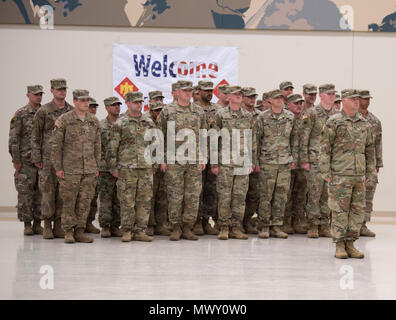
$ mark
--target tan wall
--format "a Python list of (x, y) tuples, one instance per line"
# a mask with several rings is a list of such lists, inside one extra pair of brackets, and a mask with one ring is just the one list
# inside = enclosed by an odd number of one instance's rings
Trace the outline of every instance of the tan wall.
[(240, 86), (255, 86), (260, 93), (275, 88), (281, 81), (292, 80), (298, 92), (304, 83), (309, 82), (318, 84), (333, 82), (339, 90), (348, 87), (365, 88), (370, 89), (374, 97), (371, 109), (382, 120), (384, 131), (384, 159), (385, 167), (380, 174), (380, 182), (374, 203), (375, 210), (386, 211), (396, 211), (394, 199), (394, 184), (396, 173), (391, 164), (396, 163), (393, 135), (396, 116), (396, 106), (392, 97), (396, 89), (396, 61), (393, 56), (396, 51), (396, 34), (378, 34), (362, 33), (263, 31), (162, 29), (93, 28), (58, 27), (54, 30), (41, 30), (37, 27), (28, 27), (0, 26), (0, 36), (2, 47), (0, 54), (1, 67), (0, 82), (2, 102), (0, 122), (0, 145), (1, 149), (0, 162), (2, 169), (2, 186), (0, 194), (0, 206), (13, 206), (17, 200), (13, 184), (13, 172), (7, 146), (8, 140), (9, 121), (16, 109), (26, 103), (25, 91), (28, 84), (42, 83), (47, 93), (42, 100), (45, 104), (51, 97), (49, 90), (49, 79), (56, 77), (65, 77), (68, 81), (69, 91), (67, 100), (71, 103), (71, 90), (78, 88), (87, 88), (101, 104), (98, 113), (100, 119), (106, 115), (101, 101), (106, 97), (112, 95), (112, 47), (114, 43), (145, 45), (200, 46), (235, 46), (239, 48), (239, 70)]

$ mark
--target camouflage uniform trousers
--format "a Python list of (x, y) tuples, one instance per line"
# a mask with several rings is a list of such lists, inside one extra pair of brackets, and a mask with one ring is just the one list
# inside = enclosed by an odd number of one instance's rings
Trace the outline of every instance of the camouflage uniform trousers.
[(304, 169), (296, 169), (291, 171), (291, 182), (289, 191), (288, 196), (288, 200), (286, 204), (284, 216), (284, 224), (292, 225), (292, 220), (296, 220), (300, 223), (305, 221), (305, 211), (307, 199), (307, 181)]
[(39, 170), (39, 188), (42, 197), (41, 202), (41, 220), (48, 219), (53, 220), (57, 218), (61, 218), (62, 212), (62, 198), (59, 192), (59, 182), (54, 168), (49, 161), (44, 160), (43, 164), (43, 168)]
[(267, 164), (260, 168), (259, 176), (260, 182), (260, 193), (259, 214), (258, 214), (260, 225), (265, 226), (283, 226), (283, 218), (288, 194), (290, 187), (291, 171), (290, 164), (275, 165)]
[(210, 165), (207, 165), (205, 169), (202, 173), (202, 190), (200, 198), (200, 203), (199, 208), (198, 219), (202, 218), (209, 219), (209, 216), (213, 218), (216, 222), (218, 218), (218, 197), (216, 187), (216, 181), (217, 177), (211, 171)]
[(321, 174), (317, 165), (311, 165), (310, 171), (305, 173), (306, 174), (308, 194), (307, 195), (307, 204), (306, 208), (307, 216), (309, 223), (316, 225), (328, 225), (330, 218), (330, 210), (328, 204), (328, 183), (323, 178)]
[(100, 202), (99, 215), (99, 223), (101, 228), (113, 226), (120, 227), (120, 205), (119, 200), (117, 194), (117, 179), (111, 173), (102, 171), (99, 175), (99, 198)]
[(246, 195), (245, 208), (244, 220), (244, 224), (246, 224), (251, 217), (252, 217), (254, 213), (258, 213), (259, 204), (260, 198), (259, 178), (259, 174), (258, 172), (254, 172), (249, 175), (249, 185), (248, 190)]
[(191, 227), (195, 224), (197, 218), (199, 207), (199, 200), (202, 187), (202, 177), (201, 164), (186, 164), (182, 165), (177, 163), (175, 164), (168, 164), (165, 176), (165, 181), (167, 189), (168, 207), (168, 212), (169, 220), (172, 225), (179, 224), (185, 224)]
[(168, 219), (167, 216), (168, 203), (167, 202), (167, 196), (165, 182), (165, 174), (158, 169), (154, 175), (153, 186), (153, 193), (151, 210), (148, 224), (151, 226), (156, 226), (157, 224), (161, 225), (165, 225)]
[(121, 224), (122, 231), (145, 232), (147, 228), (150, 213), (153, 190), (153, 174), (152, 169), (132, 169), (124, 168), (119, 170), (119, 177), (117, 181), (117, 193), (120, 204)]
[(25, 222), (30, 222), (34, 219), (40, 219), (41, 213), (41, 195), (39, 191), (38, 184), (38, 169), (34, 165), (28, 164), (23, 163), (21, 168), (19, 171), (15, 171), (14, 175), (14, 179), (15, 185), (18, 195), (18, 201), (17, 208), (18, 220)]
[(371, 214), (373, 210), (373, 202), (374, 196), (378, 182), (378, 175), (375, 171), (375, 173), (373, 176), (369, 177), (368, 181), (366, 183), (366, 204), (364, 210), (365, 214), (365, 218), (364, 221), (368, 223), (371, 219)]
[(342, 240), (354, 240), (358, 239), (361, 228), (364, 221), (365, 189), (365, 176), (333, 176), (332, 181), (329, 185), (329, 206), (332, 211), (331, 230), (334, 242)]
[(249, 186), (249, 175), (235, 175), (233, 167), (220, 166), (220, 171), (217, 178), (218, 208), (218, 222), (219, 226), (237, 227), (241, 227), (242, 225), (245, 212), (245, 204), (246, 196)]
[(59, 180), (59, 192), (62, 198), (63, 207), (62, 208), (62, 228), (66, 231), (72, 230), (74, 228), (81, 228), (85, 229), (88, 215), (90, 210), (90, 206), (95, 190), (97, 180), (95, 174), (65, 174), (65, 178)]
[(99, 190), (99, 180), (97, 176), (96, 178), (96, 185), (94, 195), (92, 199), (90, 207), (90, 211), (87, 220), (90, 221), (94, 221), (97, 211), (97, 205)]

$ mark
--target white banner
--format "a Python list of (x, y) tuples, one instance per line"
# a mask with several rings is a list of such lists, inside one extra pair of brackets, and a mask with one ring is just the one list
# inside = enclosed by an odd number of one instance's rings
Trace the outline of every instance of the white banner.
[[(229, 84), (234, 85), (238, 84), (238, 50), (234, 47), (165, 47), (124, 45), (116, 44), (113, 48), (113, 87), (114, 95), (119, 97), (123, 102), (125, 94), (130, 91), (138, 91), (142, 92), (145, 100), (144, 105), (147, 111), (148, 97), (148, 92), (160, 89), (165, 97), (164, 102), (168, 103), (172, 101), (171, 90), (171, 84), (179, 80), (187, 80), (192, 81), (195, 85), (201, 80), (212, 81), (214, 84), (214, 95), (217, 96), (217, 87), (222, 84)], [(122, 107), (122, 112), (127, 109), (124, 103)], [(212, 100), (217, 101), (216, 97)]]

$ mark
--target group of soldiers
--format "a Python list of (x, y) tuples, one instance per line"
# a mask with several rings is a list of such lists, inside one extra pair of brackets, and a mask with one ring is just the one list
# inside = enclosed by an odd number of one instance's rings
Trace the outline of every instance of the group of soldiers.
[[(63, 238), (65, 243), (93, 242), (87, 233), (100, 233), (102, 238), (121, 237), (122, 241), (152, 241), (154, 234), (169, 236), (170, 240), (197, 240), (199, 235), (216, 235), (221, 241), (229, 238), (248, 239), (248, 234), (257, 234), (259, 238), (285, 238), (294, 233), (307, 234), (308, 238), (332, 237), (336, 247), (335, 258), (363, 258), (364, 254), (353, 246), (359, 236), (376, 236), (366, 225), (370, 219), (378, 172), (382, 165), (382, 124), (368, 109), (371, 97), (368, 90), (345, 89), (338, 95), (333, 84), (319, 85), (320, 104), (315, 105), (319, 88), (312, 84), (304, 84), (302, 94), (294, 93), (294, 85), (289, 81), (282, 82), (277, 89), (264, 93), (259, 101), (255, 88), (224, 85), (218, 86), (218, 102), (213, 104), (213, 82), (201, 80), (195, 88), (191, 81), (179, 81), (172, 84), (173, 101), (165, 106), (162, 91), (149, 91), (149, 112), (142, 113), (143, 93), (131, 91), (124, 96), (128, 110), (120, 115), (121, 101), (115, 96), (103, 100), (108, 116), (100, 122), (95, 116), (98, 105), (87, 90), (73, 90), (73, 106), (65, 101), (67, 86), (65, 79), (51, 79), (53, 101), (41, 106), (43, 87), (39, 85), (27, 86), (28, 104), (17, 110), (10, 123), (9, 148), (15, 170), (15, 184), (18, 194), (18, 218), (25, 223), (24, 235), (42, 234), (44, 239)], [(244, 133), (252, 131), (248, 172), (238, 172), (246, 164), (235, 160), (225, 161), (221, 156), (224, 145), (230, 142), (220, 137), (218, 145), (219, 159), (216, 163), (208, 156), (204, 163), (196, 160), (200, 152), (198, 143), (194, 144), (197, 152), (184, 158), (185, 162), (175, 161), (174, 156), (165, 152), (161, 163), (147, 161), (147, 152), (152, 142), (144, 138), (148, 129), (159, 130), (163, 135), (164, 151), (172, 140), (167, 127), (171, 124), (175, 126), (176, 133), (188, 128), (198, 138), (202, 129), (226, 130), (230, 133), (239, 129), (241, 146), (247, 138)], [(99, 230), (94, 226), (99, 196)], [(182, 147), (185, 142), (173, 138), (174, 148)], [(160, 152), (156, 150), (150, 157), (158, 156)]]

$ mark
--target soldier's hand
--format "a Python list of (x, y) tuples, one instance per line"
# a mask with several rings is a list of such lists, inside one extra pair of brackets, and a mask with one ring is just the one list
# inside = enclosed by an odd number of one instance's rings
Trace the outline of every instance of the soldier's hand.
[(219, 173), (219, 167), (217, 166), (213, 167), (211, 167), (211, 172), (215, 175), (217, 176)]
[(310, 171), (310, 165), (307, 161), (307, 163), (303, 163), (301, 166), (304, 170), (309, 171)]
[(95, 174), (96, 177), (100, 176), (99, 175), (99, 171), (96, 171)]
[(258, 166), (255, 167), (255, 172), (260, 172), (260, 167)]
[(33, 164), (38, 168), (41, 169), (43, 168), (43, 166), (42, 162), (38, 162), (36, 163)]
[(201, 164), (201, 171), (204, 171), (206, 167), (206, 164)]
[(378, 173), (380, 168), (381, 167), (376, 167), (376, 172)]
[(249, 174), (253, 173), (255, 169), (256, 168), (252, 167), (249, 169)]
[(61, 171), (56, 171), (56, 176), (63, 179), (65, 178), (65, 175), (63, 170), (59, 170)]
[(14, 163), (13, 165), (14, 169), (18, 172), (21, 168), (22, 167), (22, 163)]
[(291, 170), (294, 170), (296, 166), (294, 162), (292, 162), (291, 165)]
[(325, 180), (329, 183), (333, 182), (332, 181), (332, 178), (325, 178)]
[(116, 172), (112, 174), (114, 177), (119, 178), (119, 172)]
[(160, 169), (162, 172), (166, 172), (167, 168), (167, 164), (162, 164), (160, 165)]

